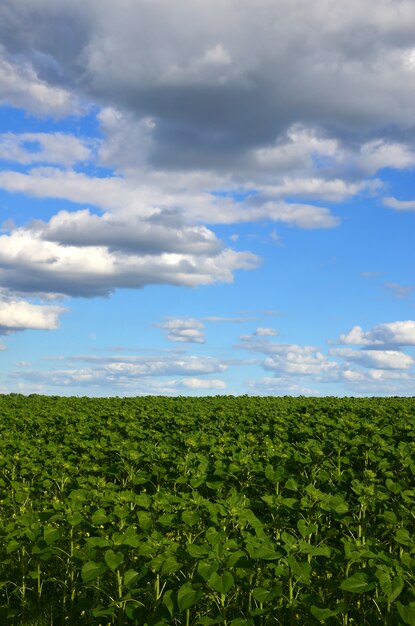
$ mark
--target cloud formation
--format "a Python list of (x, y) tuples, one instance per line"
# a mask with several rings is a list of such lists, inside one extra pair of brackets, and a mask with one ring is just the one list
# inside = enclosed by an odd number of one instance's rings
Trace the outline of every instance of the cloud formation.
[[(218, 281), (232, 282), (235, 269), (251, 269), (257, 266), (259, 259), (249, 252), (238, 252), (218, 246), (214, 234), (203, 228), (182, 226), (182, 231), (175, 230), (165, 252), (163, 243), (168, 235), (168, 227), (144, 224), (144, 230), (148, 235), (148, 240), (138, 231), (135, 235), (122, 224), (110, 232), (104, 220), (96, 219), (86, 211), (74, 215), (61, 214), (47, 226), (36, 224), (14, 229), (11, 233), (0, 236), (0, 281), (3, 287), (13, 292), (29, 294), (56, 294), (89, 297), (107, 295), (117, 288), (140, 288), (152, 284), (166, 284), (192, 287), (211, 284)], [(101, 228), (95, 232), (76, 231), (77, 220), (97, 221)], [(62, 236), (63, 242), (50, 240), (48, 236), (58, 239)], [(175, 241), (177, 250), (171, 249)], [(72, 236), (73, 244), (69, 243)]]
[(0, 300), (0, 334), (7, 334), (28, 329), (45, 330), (53, 330), (58, 327), (59, 317), (65, 310), (62, 306), (52, 306), (38, 305), (22, 300)]
[(415, 320), (405, 320), (379, 324), (370, 329), (365, 331), (359, 326), (353, 327), (348, 333), (340, 335), (339, 339), (339, 343), (344, 344), (368, 346), (378, 347), (379, 346), (410, 346), (415, 345)]
[(169, 341), (185, 343), (205, 343), (204, 328), (204, 324), (198, 320), (191, 318), (173, 318), (156, 325), (167, 331), (167, 338)]

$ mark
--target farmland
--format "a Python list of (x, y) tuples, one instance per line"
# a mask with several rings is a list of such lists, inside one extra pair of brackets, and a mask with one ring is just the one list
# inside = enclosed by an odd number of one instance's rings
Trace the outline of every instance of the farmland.
[(171, 625), (222, 624), (229, 626), (314, 624), (371, 626), (415, 624), (415, 402), (413, 398), (256, 398), (250, 397), (168, 398), (159, 397), (98, 399), (0, 395), (0, 623), (10, 625)]

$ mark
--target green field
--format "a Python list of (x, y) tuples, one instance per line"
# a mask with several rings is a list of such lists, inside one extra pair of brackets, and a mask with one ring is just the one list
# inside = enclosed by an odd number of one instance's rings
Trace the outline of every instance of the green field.
[(336, 399), (224, 397), (196, 398), (168, 398), (160, 397), (99, 399), (9, 395), (0, 397), (0, 623), (7, 625), (194, 625), (198, 624), (255, 625), (415, 625), (415, 400), (411, 398)]

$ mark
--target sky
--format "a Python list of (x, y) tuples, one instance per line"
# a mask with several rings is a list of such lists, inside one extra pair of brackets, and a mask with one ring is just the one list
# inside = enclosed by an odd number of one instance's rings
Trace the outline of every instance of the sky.
[(0, 393), (106, 396), (247, 394), (252, 395), (361, 396), (415, 395), (415, 2), (409, 0), (185, 0), (1, 0), (0, 15)]

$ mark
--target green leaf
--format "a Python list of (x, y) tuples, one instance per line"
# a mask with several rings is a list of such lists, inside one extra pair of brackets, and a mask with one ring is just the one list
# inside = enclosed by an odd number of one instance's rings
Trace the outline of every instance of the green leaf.
[(408, 605), (403, 605), (398, 600), (397, 606), (399, 614), (405, 624), (407, 624), (411, 626), (415, 626), (415, 602), (412, 602)]
[(108, 522), (109, 520), (106, 513), (104, 509), (100, 509), (96, 510), (93, 514), (91, 518), (92, 523), (95, 525), (102, 525)]
[(93, 609), (92, 613), (94, 617), (110, 617), (114, 615), (116, 610), (115, 606), (107, 608), (99, 607)]
[(179, 588), (177, 596), (177, 602), (180, 613), (187, 609), (196, 604), (203, 594), (203, 593), (200, 589), (196, 588), (188, 583), (185, 583)]
[(105, 561), (108, 566), (112, 571), (116, 571), (121, 564), (122, 564), (124, 560), (124, 556), (123, 554), (119, 552), (115, 553), (112, 549), (108, 549), (105, 553), (104, 557)]
[(136, 570), (132, 569), (128, 569), (124, 574), (123, 581), (124, 579), (124, 585), (127, 589), (131, 589), (133, 587), (134, 583), (137, 579), (139, 577), (139, 573)]
[(163, 576), (168, 575), (177, 571), (181, 568), (181, 563), (179, 563), (175, 557), (171, 556), (165, 559), (162, 564), (161, 571), (161, 575)]
[(389, 602), (393, 603), (392, 602), (399, 596), (403, 589), (404, 585), (404, 581), (402, 577), (397, 576), (391, 580), (389, 572), (382, 572), (378, 577), (381, 589), (386, 596)]
[(262, 603), (266, 602), (269, 598), (271, 594), (271, 593), (268, 589), (261, 587), (257, 587), (252, 590), (252, 595), (256, 601)]
[(352, 593), (365, 593), (375, 588), (375, 583), (370, 582), (369, 578), (367, 574), (363, 572), (358, 572), (343, 581), (340, 586), (341, 589)]
[(182, 519), (184, 523), (191, 527), (195, 525), (200, 521), (200, 517), (198, 513), (194, 512), (184, 511), (182, 514)]
[(327, 608), (322, 608), (312, 605), (310, 610), (313, 616), (320, 621), (324, 621), (339, 614), (345, 609), (345, 605), (342, 603), (337, 606), (338, 607), (334, 610)]
[(286, 481), (285, 486), (284, 484), (285, 489), (292, 491), (297, 491), (298, 489), (298, 483), (295, 479), (291, 477)]
[(195, 544), (188, 542), (186, 544), (187, 551), (192, 558), (205, 558), (210, 552), (210, 548), (208, 545), (204, 544)]
[(120, 520), (124, 519), (128, 516), (130, 512), (130, 508), (128, 506), (124, 505), (116, 505), (114, 508), (114, 513)]
[(336, 513), (339, 514), (344, 514), (348, 512), (349, 508), (349, 507), (346, 501), (340, 496), (333, 496), (329, 498), (328, 497), (327, 503), (331, 510)]
[(75, 527), (82, 523), (85, 520), (79, 511), (75, 511), (75, 512), (67, 514), (66, 519), (69, 524), (71, 527)]
[(171, 617), (173, 616), (174, 610), (174, 604), (172, 596), (173, 594), (173, 589), (172, 591), (171, 589), (164, 592), (162, 601), (164, 605), (165, 605), (169, 612)]
[(407, 546), (411, 545), (411, 537), (407, 529), (405, 528), (401, 528), (396, 532), (395, 539), (397, 543)]
[(306, 523), (305, 520), (301, 519), (297, 522), (297, 527), (302, 537), (305, 538), (312, 534), (317, 532), (318, 528), (316, 524), (310, 523)]
[(208, 580), (212, 574), (216, 573), (219, 568), (220, 563), (216, 561), (200, 560), (198, 564), (198, 571), (204, 580)]
[(215, 573), (209, 577), (208, 581), (212, 588), (219, 593), (226, 594), (234, 585), (234, 580), (233, 575), (227, 571), (221, 574)]
[(54, 543), (59, 540), (60, 536), (60, 532), (59, 529), (51, 527), (45, 527), (44, 530), (44, 539), (47, 544), (50, 545)]
[(10, 554), (14, 552), (18, 549), (20, 545), (19, 541), (12, 539), (7, 545), (6, 550), (7, 554)]
[(81, 573), (82, 579), (84, 583), (88, 583), (94, 581), (104, 573), (107, 569), (105, 563), (99, 562), (89, 561), (82, 566)]

